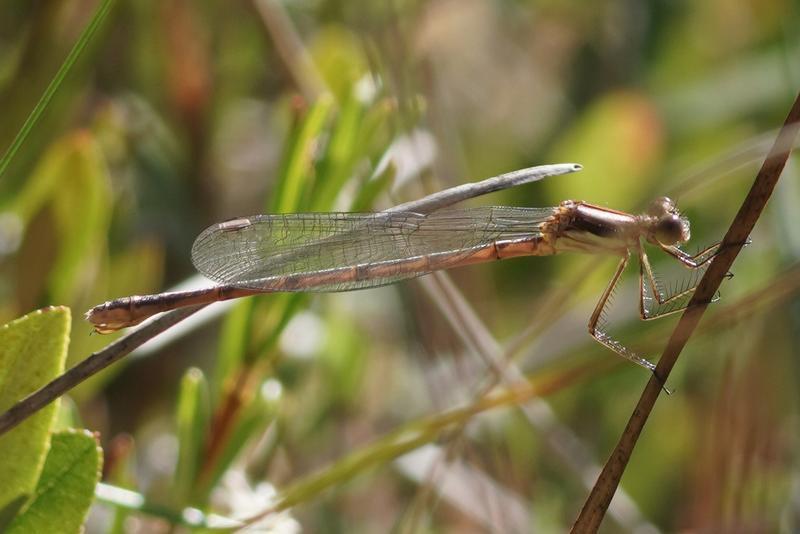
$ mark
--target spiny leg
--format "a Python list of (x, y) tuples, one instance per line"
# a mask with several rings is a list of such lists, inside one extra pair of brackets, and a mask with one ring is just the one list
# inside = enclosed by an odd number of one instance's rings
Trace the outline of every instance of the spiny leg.
[(641, 320), (650, 320), (676, 313), (684, 309), (697, 286), (703, 272), (695, 272), (680, 285), (676, 285), (669, 291), (665, 292), (662, 288), (651, 267), (647, 256), (644, 250), (640, 250), (639, 255), (640, 270), (639, 277), (639, 289), (640, 293), (639, 308)]
[[(695, 272), (681, 284), (676, 284), (673, 289), (665, 293), (654, 275), (644, 248), (640, 246), (639, 252), (640, 268), (640, 317), (644, 320), (650, 320), (673, 314), (684, 310), (697, 287), (704, 271), (710, 264), (719, 247), (718, 242), (692, 256), (675, 247), (660, 247), (678, 260), (685, 267)], [(711, 301), (717, 301), (718, 296)]]
[(663, 251), (679, 260), (685, 266), (690, 269), (697, 269), (708, 265), (717, 253), (722, 242), (717, 242), (700, 251), (694, 255), (690, 255), (676, 246), (659, 244), (659, 246)]
[(591, 316), (588, 326), (589, 332), (592, 337), (600, 343), (623, 357), (647, 369), (651, 372), (655, 370), (655, 364), (639, 356), (617, 341), (610, 337), (610, 335), (604, 331), (599, 323), (610, 298), (617, 284), (629, 261), (630, 256), (630, 252), (626, 251), (619, 263), (615, 273), (602, 295)]

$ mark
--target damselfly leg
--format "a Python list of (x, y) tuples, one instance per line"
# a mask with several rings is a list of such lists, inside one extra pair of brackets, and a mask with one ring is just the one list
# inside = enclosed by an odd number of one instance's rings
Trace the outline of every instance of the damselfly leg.
[[(710, 246), (691, 256), (676, 246), (660, 246), (663, 250), (680, 261), (683, 266), (695, 272), (688, 281), (676, 286), (670, 291), (663, 290), (654, 274), (642, 242), (638, 248), (640, 267), (639, 279), (640, 299), (639, 309), (641, 318), (646, 321), (675, 313), (685, 309), (698, 284), (703, 271), (710, 263), (719, 248), (719, 243)], [(605, 318), (607, 310), (613, 300), (613, 293), (630, 260), (630, 251), (627, 250), (618, 264), (615, 272), (592, 313), (588, 326), (590, 335), (600, 343), (624, 358), (651, 371), (655, 370), (655, 364), (640, 356), (612, 337), (607, 331)]]
[(718, 250), (720, 243), (716, 243), (691, 256), (677, 247), (660, 247), (666, 252), (680, 261), (682, 266), (692, 271), (688, 278), (676, 282), (670, 289), (665, 289), (655, 275), (643, 246), (639, 247), (640, 273), (640, 316), (642, 320), (652, 320), (679, 312), (685, 309), (703, 274)]

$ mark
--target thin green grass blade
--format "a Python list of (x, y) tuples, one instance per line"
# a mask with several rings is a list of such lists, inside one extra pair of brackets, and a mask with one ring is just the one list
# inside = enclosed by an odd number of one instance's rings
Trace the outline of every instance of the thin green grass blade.
[(190, 368), (184, 375), (181, 382), (176, 413), (177, 433), (179, 449), (178, 460), (175, 475), (175, 491), (173, 503), (179, 507), (187, 506), (190, 502), (206, 441), (205, 440), (210, 422), (210, 413), (208, 385), (202, 371), (197, 368)]
[(296, 134), (291, 137), (291, 143), (287, 150), (286, 163), (280, 176), (276, 192), (274, 196), (270, 212), (279, 213), (301, 210), (303, 197), (307, 187), (308, 181), (313, 177), (314, 153), (318, 141), (325, 128), (325, 124), (333, 111), (334, 101), (329, 95), (320, 99), (312, 105), (303, 119)]
[(11, 161), (30, 133), (49, 104), (56, 92), (79, 57), (95, 34), (113, 5), (114, 0), (103, 0), (89, 23), (80, 36), (72, 49), (28, 117), (8, 149), (0, 160), (0, 177), (2, 177)]

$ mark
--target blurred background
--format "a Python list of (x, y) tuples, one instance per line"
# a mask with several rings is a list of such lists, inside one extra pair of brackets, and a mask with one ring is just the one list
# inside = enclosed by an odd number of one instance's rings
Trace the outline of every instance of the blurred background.
[[(67, 304), (73, 313), (70, 365), (118, 337), (91, 335), (82, 312), (107, 299), (206, 284), (194, 274), (189, 255), (194, 236), (215, 221), (252, 213), (382, 209), (441, 189), (532, 165), (577, 161), (585, 170), (470, 201), (470, 205), (551, 206), (570, 198), (637, 213), (656, 195), (670, 195), (693, 222), (689, 253), (722, 239), (800, 86), (800, 5), (790, 0), (633, 1), (397, 0), (390, 2), (307, 0), (117, 1), (0, 182), (0, 313), (4, 322), (44, 305)], [(99, 432), (105, 453), (104, 486), (89, 518), (89, 532), (187, 532), (202, 522), (199, 513), (241, 518), (269, 512), (258, 525), (280, 532), (554, 532), (569, 528), (650, 376), (591, 340), (585, 326), (617, 260), (569, 255), (495, 262), (373, 290), (326, 295), (268, 295), (210, 307), (72, 392), (62, 409), (64, 420)], [(796, 531), (800, 526), (800, 495), (797, 345), (800, 341), (800, 182), (794, 157), (716, 304), (711, 306), (669, 380), (675, 394), (659, 399), (603, 526), (603, 532)], [(0, 147), (5, 151), (97, 8), (97, 1), (5, 1), (0, 22)], [(657, 359), (677, 319), (638, 321), (636, 266), (625, 274), (609, 318), (613, 335), (644, 355)], [(667, 286), (688, 276), (654, 250), (650, 259)], [(144, 497), (144, 505), (119, 497), (122, 487)]]

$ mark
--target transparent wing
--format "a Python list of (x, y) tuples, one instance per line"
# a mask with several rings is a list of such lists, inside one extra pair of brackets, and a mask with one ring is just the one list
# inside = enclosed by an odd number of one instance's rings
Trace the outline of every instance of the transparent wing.
[[(414, 258), (442, 254), (466, 254), (495, 240), (520, 238), (539, 235), (541, 226), (555, 211), (551, 208), (483, 207), (453, 210), (440, 210), (427, 215), (410, 212), (356, 213), (312, 213), (261, 215), (238, 219), (211, 226), (199, 235), (192, 248), (192, 260), (198, 271), (219, 284), (230, 284), (259, 290), (273, 288), (275, 280), (293, 276), (296, 287), (284, 287), (283, 290), (336, 291), (378, 286), (421, 275), (427, 272), (409, 270), (407, 262), (392, 271), (392, 265)], [(324, 282), (313, 282), (318, 275), (354, 267), (379, 265), (383, 266), (380, 277), (339, 282), (326, 277)]]

